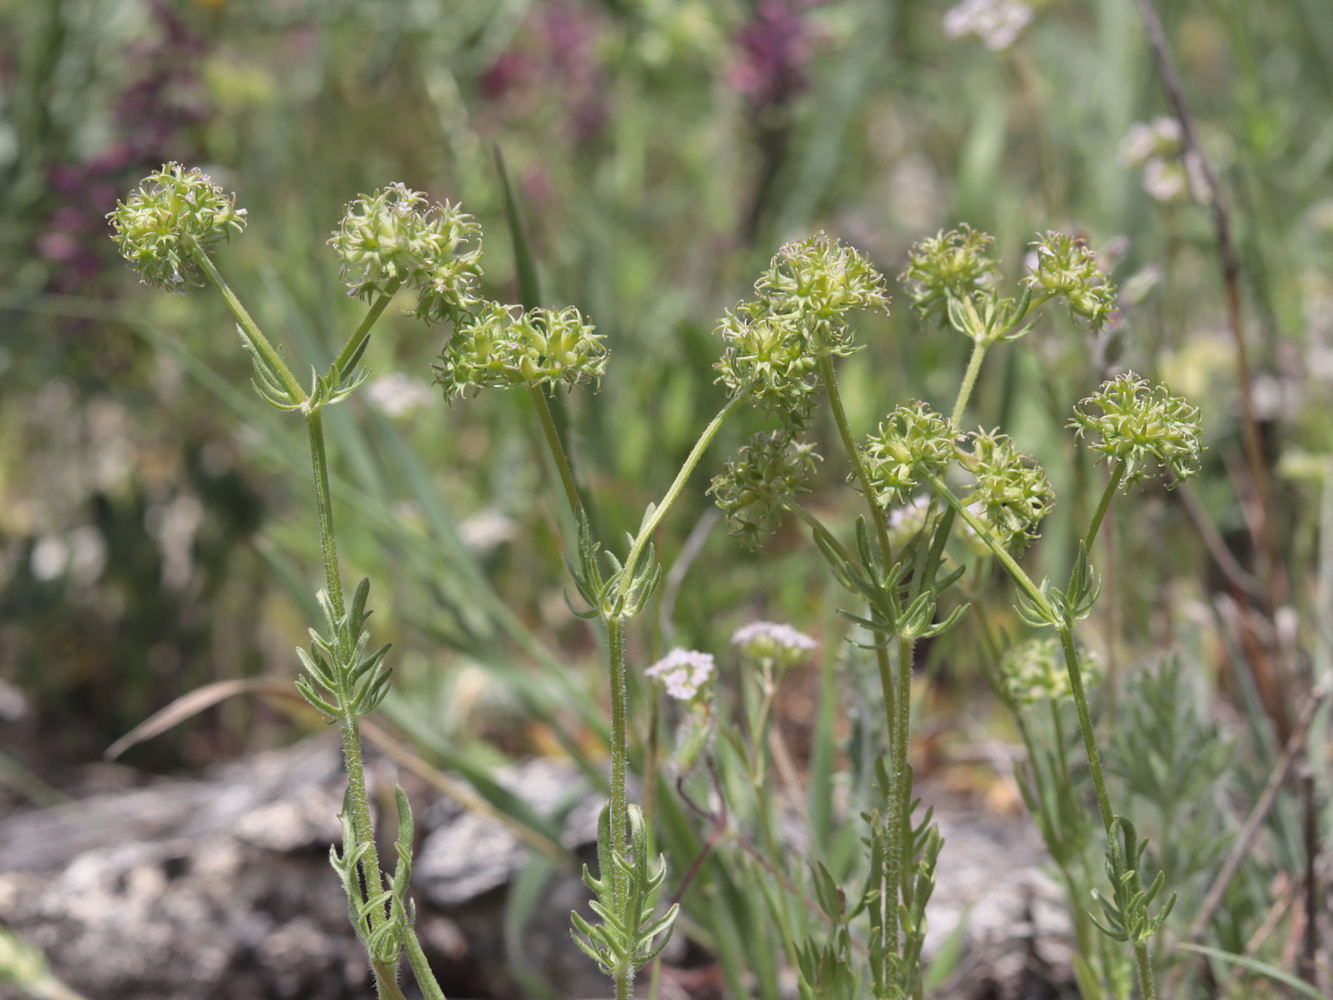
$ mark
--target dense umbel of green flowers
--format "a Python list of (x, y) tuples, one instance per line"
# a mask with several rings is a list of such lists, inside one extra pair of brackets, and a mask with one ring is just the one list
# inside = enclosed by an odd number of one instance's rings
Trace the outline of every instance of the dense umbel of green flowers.
[(810, 415), (819, 381), (817, 371), (821, 354), (838, 358), (855, 352), (846, 316), (854, 310), (888, 309), (881, 274), (857, 251), (822, 233), (781, 247), (755, 285), (757, 298), (730, 311), (717, 329), (727, 345), (718, 366), (719, 380), (733, 394), (745, 387), (756, 403), (798, 426)]
[(1054, 495), (1045, 473), (1033, 459), (1017, 450), (1008, 436), (995, 431), (978, 431), (970, 435), (970, 450), (959, 450), (959, 461), (973, 476), (971, 491), (962, 498), (962, 502), (980, 514), (1003, 547), (1018, 552), (1039, 537), (1035, 528), (1054, 505)]
[(947, 315), (949, 302), (965, 300), (980, 292), (986, 291), (999, 265), (989, 254), (994, 242), (993, 237), (964, 224), (961, 229), (938, 233), (935, 237), (921, 240), (911, 248), (908, 265), (899, 277), (910, 289), (915, 308), (924, 318), (937, 317), (943, 320)]
[(196, 167), (188, 171), (172, 161), (145, 178), (134, 192), (108, 215), (119, 250), (146, 283), (172, 291), (183, 291), (192, 286), (203, 286), (202, 272), (194, 256), (195, 252), (208, 253), (246, 225), (246, 210), (235, 208), (234, 199)]
[[(1201, 426), (1199, 410), (1181, 397), (1173, 396), (1165, 383), (1152, 386), (1131, 371), (1104, 383), (1099, 391), (1078, 403), (1070, 427), (1077, 427), (1080, 438), (1087, 431), (1098, 437), (1091, 445), (1105, 460), (1126, 463), (1121, 488), (1170, 470), (1177, 481), (1189, 478), (1200, 470)], [(1088, 411), (1094, 406), (1101, 410), (1100, 415)]]
[(526, 311), (519, 307), (485, 301), (457, 319), (455, 331), (434, 366), (437, 381), (449, 399), (465, 394), (469, 388), (506, 388), (554, 383), (570, 385), (601, 380), (609, 354), (593, 326), (585, 322), (578, 310), (571, 307), (560, 310), (537, 309)]
[(475, 290), (481, 271), (481, 230), (471, 218), (449, 202), (431, 204), (425, 195), (397, 182), (350, 203), (329, 242), (340, 258), (342, 279), (352, 295), (366, 299), (380, 293), (391, 283), (405, 284), (418, 293), (418, 305), (415, 314), (428, 322), (455, 321), (478, 300)]
[(921, 482), (923, 471), (939, 475), (954, 458), (960, 432), (956, 425), (920, 400), (897, 406), (882, 422), (876, 433), (869, 436), (861, 448), (868, 484), (874, 493), (874, 500), (885, 508), (908, 501)]
[(1036, 255), (1036, 266), (1024, 280), (1034, 292), (1064, 297), (1072, 313), (1086, 322), (1094, 329), (1100, 329), (1116, 308), (1116, 289), (1099, 267), (1096, 256), (1083, 239), (1048, 231), (1031, 244)]
[(736, 457), (725, 465), (724, 472), (713, 478), (709, 491), (726, 515), (730, 534), (739, 538), (747, 548), (756, 548), (763, 536), (776, 529), (784, 511), (795, 503), (796, 493), (804, 491), (803, 481), (819, 458), (812, 444), (796, 440), (786, 430), (754, 434)]

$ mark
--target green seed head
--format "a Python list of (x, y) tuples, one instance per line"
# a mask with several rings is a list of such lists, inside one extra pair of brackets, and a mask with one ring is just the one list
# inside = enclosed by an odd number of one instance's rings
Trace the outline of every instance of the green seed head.
[(977, 431), (969, 436), (970, 450), (959, 452), (959, 461), (974, 476), (970, 491), (961, 501), (977, 512), (1006, 550), (1020, 551), (1038, 538), (1037, 525), (1054, 505), (1054, 495), (1043, 469), (1031, 457), (1017, 451), (1009, 437), (996, 431)]
[(593, 326), (585, 322), (577, 309), (523, 311), (522, 307), (486, 302), (455, 318), (455, 331), (434, 367), (437, 381), (450, 399), (482, 387), (505, 388), (560, 383), (568, 385), (601, 380), (609, 354)]
[(1076, 428), (1079, 436), (1091, 431), (1097, 438), (1090, 446), (1102, 454), (1102, 460), (1126, 463), (1120, 487), (1127, 489), (1131, 484), (1155, 477), (1169, 470), (1178, 482), (1199, 473), (1202, 447), (1200, 411), (1181, 397), (1171, 395), (1169, 388), (1162, 383), (1150, 387), (1148, 381), (1128, 372), (1104, 383), (1099, 391), (1083, 400), (1075, 408), (1074, 417), (1069, 426)]
[(351, 295), (365, 299), (380, 293), (393, 280), (409, 286), (419, 294), (415, 314), (429, 322), (458, 321), (464, 312), (478, 301), (475, 289), (481, 274), (481, 232), (477, 224), (457, 206), (445, 202), (431, 204), (423, 193), (410, 190), (403, 183), (396, 183), (351, 202), (329, 242), (341, 260), (341, 277)]
[(950, 301), (963, 301), (981, 292), (987, 292), (998, 269), (997, 262), (989, 255), (995, 240), (988, 234), (975, 230), (965, 224), (960, 229), (941, 232), (914, 245), (910, 252), (908, 265), (898, 278), (910, 288), (914, 306), (923, 318), (946, 319)]
[(1116, 288), (1099, 267), (1096, 256), (1083, 239), (1048, 231), (1031, 244), (1036, 254), (1036, 266), (1024, 280), (1035, 293), (1043, 292), (1065, 298), (1071, 312), (1098, 331), (1117, 308)]
[(870, 436), (860, 450), (875, 501), (886, 508), (908, 502), (918, 486), (924, 472), (941, 473), (954, 458), (959, 431), (954, 423), (918, 400), (895, 408), (879, 426), (877, 433)]
[(753, 435), (735, 459), (726, 464), (724, 472), (713, 478), (709, 491), (726, 515), (730, 534), (739, 538), (747, 548), (755, 549), (765, 536), (776, 529), (784, 512), (795, 500), (796, 494), (804, 491), (804, 481), (819, 457), (814, 451), (814, 445), (795, 440), (789, 431), (775, 431)]
[(173, 291), (184, 291), (191, 286), (203, 286), (203, 274), (193, 255), (198, 252), (211, 253), (219, 243), (229, 239), (232, 232), (240, 232), (246, 224), (246, 210), (235, 208), (234, 199), (197, 168), (186, 171), (180, 164), (172, 162), (145, 178), (131, 195), (108, 215), (119, 251), (140, 274), (145, 283)]

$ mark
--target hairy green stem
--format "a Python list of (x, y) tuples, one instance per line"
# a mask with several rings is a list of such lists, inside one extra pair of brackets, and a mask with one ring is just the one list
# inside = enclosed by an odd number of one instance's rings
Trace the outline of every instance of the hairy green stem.
[[(612, 718), (611, 735), (610, 826), (612, 851), (625, 853), (628, 828), (628, 807), (626, 791), (628, 704), (625, 652), (624, 619), (617, 615), (604, 616), (610, 674)], [(598, 872), (601, 878), (610, 880), (615, 913), (624, 913), (626, 890), (624, 874), (613, 864), (609, 872)], [(615, 1000), (631, 1000), (633, 970), (622, 966), (615, 973)]]
[[(914, 645), (910, 639), (899, 639), (899, 675), (894, 677), (887, 646), (888, 634), (875, 633), (874, 641), (878, 672), (885, 702), (886, 723), (890, 749), (889, 788), (885, 821), (887, 834), (881, 877), (882, 892), (879, 904), (885, 959), (901, 954), (899, 900), (906, 853), (904, 838), (908, 794), (906, 783), (910, 717), (910, 674)], [(827, 352), (821, 352), (818, 361), (836, 426), (871, 514), (885, 569), (891, 564), (892, 554), (885, 512), (876, 497), (846, 414), (831, 357)], [(864, 567), (869, 574), (875, 575), (875, 567)]]
[(1126, 463), (1123, 459), (1117, 461), (1112, 468), (1108, 483), (1102, 495), (1089, 527), (1083, 539), (1084, 550), (1090, 555), (1092, 546), (1098, 534), (1111, 501), (1122, 480), (1126, 470)]
[(991, 342), (987, 340), (975, 340), (972, 352), (956, 400), (951, 417), (951, 422), (956, 425), (960, 425), (966, 407), (973, 391), (984, 359)]
[(402, 284), (402, 278), (395, 278), (387, 282), (382, 292), (372, 305), (334, 362), (333, 369), (346, 375), (344, 369), (361, 348), (362, 345), (369, 336), (371, 330), (389, 304), (395, 294)]

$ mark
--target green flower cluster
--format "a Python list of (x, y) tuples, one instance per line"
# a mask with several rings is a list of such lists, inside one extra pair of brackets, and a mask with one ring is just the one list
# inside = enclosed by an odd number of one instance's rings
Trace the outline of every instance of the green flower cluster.
[(812, 410), (819, 381), (817, 371), (820, 356), (838, 357), (854, 353), (846, 315), (854, 310), (888, 309), (882, 276), (860, 253), (823, 233), (782, 247), (754, 286), (758, 298), (729, 312), (717, 329), (727, 346), (716, 368), (732, 396), (744, 387), (759, 405), (779, 414), (793, 426), (802, 426)]
[(777, 529), (784, 511), (794, 504), (796, 493), (804, 491), (803, 481), (819, 458), (812, 444), (795, 440), (790, 433), (782, 430), (753, 435), (735, 459), (726, 464), (724, 472), (713, 478), (709, 490), (718, 506), (726, 513), (730, 534), (739, 538), (748, 549), (756, 548), (764, 536)]
[[(1005, 691), (1014, 702), (1024, 705), (1033, 705), (1040, 701), (1058, 701), (1070, 696), (1070, 683), (1060, 643), (1056, 636), (1045, 636), (1019, 643), (1005, 653), (1000, 664), (1000, 673)], [(1099, 677), (1096, 661), (1080, 652), (1079, 659), (1080, 672), (1085, 686), (1095, 686)]]
[[(1100, 391), (1082, 400), (1075, 408), (1074, 418), (1068, 426), (1077, 428), (1078, 437), (1090, 430), (1100, 439), (1090, 446), (1107, 460), (1126, 463), (1120, 487), (1127, 489), (1131, 484), (1155, 477), (1168, 469), (1178, 482), (1199, 473), (1202, 447), (1200, 411), (1181, 397), (1171, 395), (1169, 388), (1163, 383), (1150, 387), (1148, 382), (1129, 371), (1103, 384)], [(1100, 416), (1087, 411), (1094, 406), (1101, 410)]]
[(235, 195), (229, 195), (196, 167), (186, 172), (179, 163), (170, 162), (147, 177), (108, 217), (114, 230), (113, 237), (122, 255), (140, 274), (145, 283), (177, 292), (205, 284), (194, 253), (210, 253), (217, 245), (245, 227), (247, 210), (235, 208)]
[(418, 293), (418, 306), (414, 313), (429, 322), (456, 321), (478, 300), (474, 290), (481, 273), (481, 230), (471, 218), (449, 202), (431, 204), (425, 195), (397, 182), (350, 203), (329, 243), (341, 259), (341, 277), (351, 295), (365, 299), (379, 294), (391, 283), (406, 284)]
[(978, 293), (990, 292), (989, 286), (998, 269), (998, 263), (989, 255), (994, 243), (993, 237), (964, 224), (961, 229), (938, 233), (935, 237), (920, 241), (911, 248), (908, 265), (898, 278), (909, 286), (915, 308), (923, 318), (936, 317), (943, 320), (947, 317), (951, 302), (966, 301)]
[(537, 309), (529, 310), (485, 301), (457, 317), (454, 331), (433, 369), (449, 400), (464, 394), (470, 388), (504, 388), (559, 383), (570, 385), (601, 380), (609, 354), (601, 338), (574, 307), (559, 310)]
[(1036, 254), (1036, 266), (1024, 280), (1034, 293), (1064, 297), (1072, 313), (1086, 322), (1095, 330), (1099, 330), (1116, 309), (1116, 289), (1099, 267), (1096, 256), (1084, 239), (1048, 231), (1031, 244)]
[(969, 436), (971, 450), (959, 450), (959, 462), (972, 474), (971, 492), (962, 498), (962, 503), (980, 514), (1002, 546), (1011, 551), (1020, 551), (1039, 537), (1036, 527), (1054, 505), (1054, 494), (1042, 468), (1030, 457), (1018, 451), (1009, 437), (997, 431), (978, 431)]
[(954, 458), (960, 431), (954, 423), (921, 401), (913, 401), (895, 408), (860, 448), (869, 487), (873, 490), (875, 502), (885, 507), (905, 503), (917, 488), (924, 472), (939, 475)]

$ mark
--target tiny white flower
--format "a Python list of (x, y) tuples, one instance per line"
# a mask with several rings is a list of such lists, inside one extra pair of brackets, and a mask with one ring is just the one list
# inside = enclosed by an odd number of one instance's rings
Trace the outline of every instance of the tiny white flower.
[(670, 696), (685, 701), (693, 699), (714, 672), (714, 657), (710, 654), (678, 647), (671, 650), (667, 655), (645, 670), (645, 676), (660, 680)]
[(1021, 32), (1033, 19), (1032, 7), (1014, 0), (965, 0), (946, 12), (944, 20), (944, 31), (949, 38), (956, 38), (969, 34), (977, 35), (991, 51), (1000, 51), (1011, 46)]

